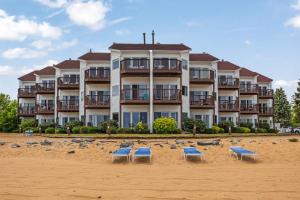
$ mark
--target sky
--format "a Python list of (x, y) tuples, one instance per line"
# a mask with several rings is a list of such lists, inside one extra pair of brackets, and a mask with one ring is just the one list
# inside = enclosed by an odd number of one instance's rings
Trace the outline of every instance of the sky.
[(17, 97), (18, 77), (35, 69), (40, 69), (46, 66), (55, 64), (69, 58), (75, 59), (92, 49), (94, 52), (106, 51), (113, 42), (142, 43), (142, 33), (146, 31), (148, 43), (151, 41), (151, 31), (155, 30), (155, 41), (162, 43), (183, 43), (192, 48), (192, 52), (207, 52), (221, 59), (230, 61), (238, 65), (263, 74), (273, 79), (273, 88), (284, 87), (290, 100), (296, 89), (297, 81), (300, 77), (300, 0), (253, 0), (249, 1), (227, 0), (107, 0), (0, 0), (0, 92), (8, 94), (13, 98)]

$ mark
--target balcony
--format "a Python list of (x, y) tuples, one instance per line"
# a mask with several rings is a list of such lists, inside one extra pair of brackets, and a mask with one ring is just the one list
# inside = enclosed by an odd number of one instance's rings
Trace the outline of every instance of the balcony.
[(54, 113), (54, 105), (50, 104), (37, 104), (36, 107), (36, 114), (47, 115), (53, 115)]
[(258, 106), (257, 104), (253, 104), (247, 105), (241, 104), (240, 107), (240, 113), (243, 114), (258, 114), (259, 112)]
[(124, 76), (149, 76), (150, 71), (149, 64), (149, 59), (142, 58), (144, 59), (125, 59), (120, 62), (121, 64), (121, 75)]
[(259, 98), (264, 99), (272, 99), (273, 97), (274, 92), (273, 89), (259, 89), (258, 94)]
[(55, 92), (55, 84), (53, 83), (37, 83), (36, 86), (36, 93), (39, 94), (54, 94)]
[(85, 108), (95, 109), (104, 108), (109, 108), (110, 106), (110, 95), (89, 95), (85, 96)]
[(215, 100), (213, 96), (199, 95), (194, 95), (190, 97), (190, 108), (207, 109), (213, 109), (215, 105), (214, 104), (214, 100)]
[(239, 89), (239, 79), (237, 78), (219, 78), (218, 81), (218, 88), (221, 89), (228, 90), (232, 89), (236, 90)]
[(22, 107), (23, 106), (19, 107), (18, 114), (19, 116), (26, 117), (34, 117), (35, 115), (35, 107), (33, 106), (24, 106)]
[(58, 100), (57, 103), (57, 111), (60, 112), (79, 112), (79, 101), (77, 100)]
[(171, 59), (163, 58), (161, 59), (154, 59), (154, 65), (153, 72), (155, 76), (167, 77), (174, 76), (180, 76), (182, 72), (181, 71), (181, 61), (176, 59)]
[(31, 88), (19, 88), (18, 91), (18, 97), (21, 98), (35, 98), (35, 87)]
[(126, 104), (128, 105), (145, 104), (149, 104), (150, 100), (149, 96), (149, 89), (122, 89), (121, 92), (121, 101), (120, 99), (121, 104), (126, 105)]
[(181, 104), (182, 100), (181, 90), (177, 89), (154, 89), (153, 98), (154, 105), (155, 104)]
[(238, 99), (236, 100), (219, 100), (219, 111), (222, 112), (239, 112), (239, 101)]
[(88, 83), (94, 84), (101, 83), (110, 83), (110, 69), (106, 68), (102, 68), (104, 69), (87, 69), (85, 72), (85, 82)]
[(258, 94), (258, 85), (256, 84), (241, 84), (240, 87), (240, 94), (243, 95), (253, 95)]
[(75, 76), (77, 77), (59, 77), (58, 80), (57, 84), (58, 89), (73, 90), (79, 90), (79, 85), (80, 79), (79, 81), (79, 76)]
[(206, 69), (201, 69), (191, 68), (190, 71), (190, 83), (195, 84), (213, 84), (214, 82), (214, 71)]
[(268, 117), (269, 116), (273, 116), (273, 107), (260, 107), (259, 110), (259, 115), (263, 117), (264, 116)]

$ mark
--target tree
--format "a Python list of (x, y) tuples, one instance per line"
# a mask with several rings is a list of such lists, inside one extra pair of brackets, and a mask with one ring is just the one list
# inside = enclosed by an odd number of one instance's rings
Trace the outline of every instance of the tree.
[(293, 97), (292, 107), (292, 111), (293, 121), (295, 123), (300, 123), (300, 79), (299, 79), (297, 88), (295, 93)]
[(18, 125), (17, 116), (17, 106), (18, 108), (17, 101), (15, 100), (11, 100), (9, 96), (4, 94), (0, 93), (0, 132), (10, 132), (17, 129)]
[(276, 89), (274, 97), (274, 119), (275, 123), (280, 123), (281, 126), (287, 126), (290, 124), (291, 116), (291, 106), (287, 99), (287, 97), (283, 88), (280, 88)]

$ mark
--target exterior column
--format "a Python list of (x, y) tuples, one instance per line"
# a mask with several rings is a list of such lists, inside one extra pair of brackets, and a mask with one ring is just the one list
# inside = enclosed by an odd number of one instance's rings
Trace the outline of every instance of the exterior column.
[(150, 77), (149, 94), (150, 101), (149, 118), (149, 127), (150, 133), (153, 133), (153, 127), (154, 117), (153, 100), (153, 51), (151, 50), (149, 51), (150, 57), (150, 61), (149, 65), (150, 69), (150, 75), (149, 79)]

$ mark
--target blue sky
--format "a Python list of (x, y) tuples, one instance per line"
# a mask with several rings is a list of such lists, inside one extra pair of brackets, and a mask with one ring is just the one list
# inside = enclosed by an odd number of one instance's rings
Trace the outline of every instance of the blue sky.
[(192, 52), (207, 52), (221, 59), (228, 60), (239, 65), (261, 73), (274, 79), (274, 87), (283, 86), (290, 97), (295, 90), (296, 82), (300, 77), (300, 0), (254, 0), (248, 1), (224, 0), (133, 0), (1, 0), (0, 5), (0, 91), (8, 94), (16, 98), (18, 84), (17, 77), (31, 70), (40, 68), (70, 58), (74, 59), (87, 52), (90, 48), (94, 51), (106, 51), (113, 42), (120, 42), (137, 43), (142, 42), (142, 33), (146, 31), (148, 41), (150, 41), (150, 34), (153, 28), (156, 33), (156, 41), (162, 43), (184, 43), (192, 48)]

